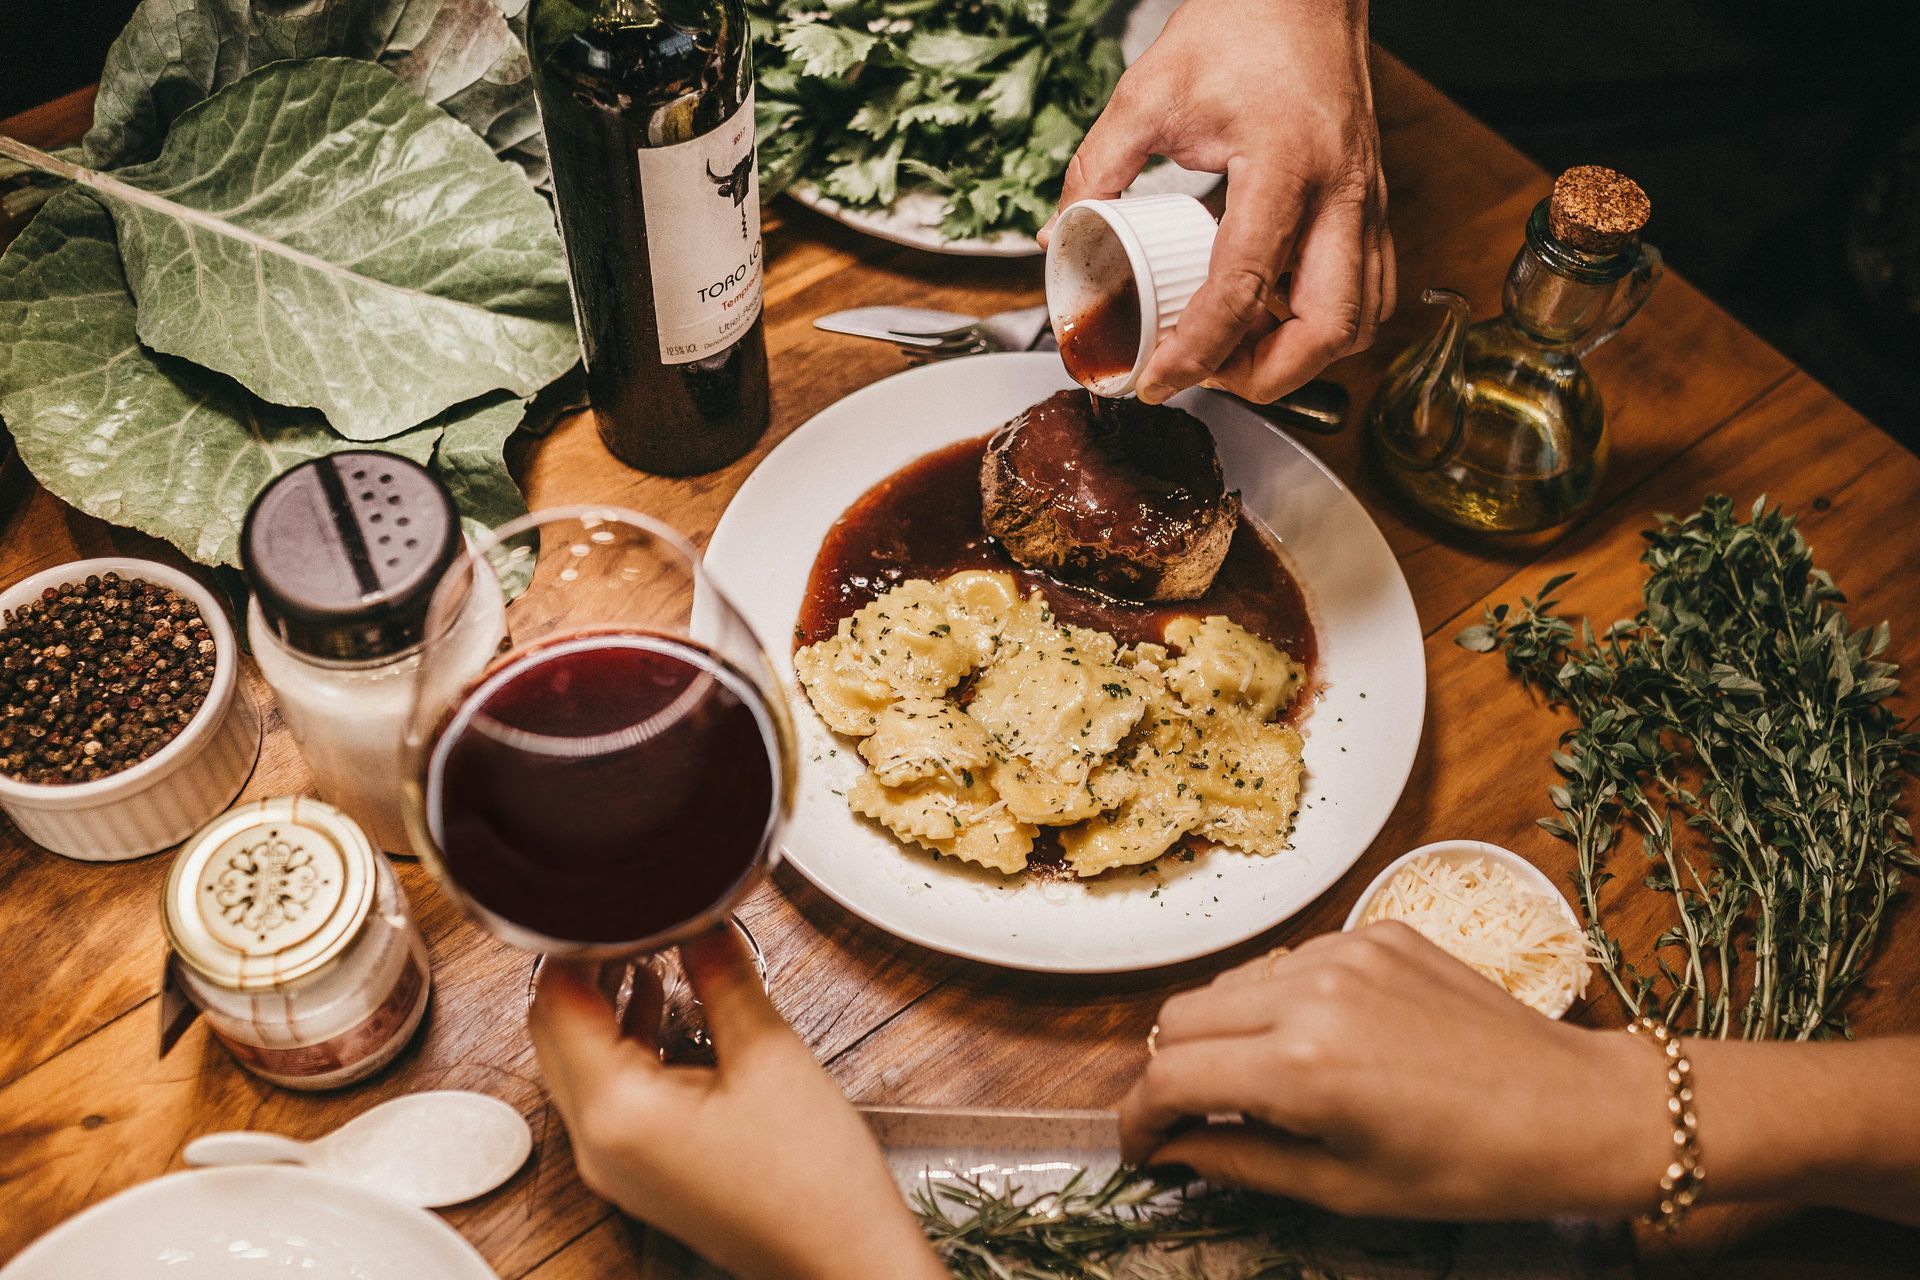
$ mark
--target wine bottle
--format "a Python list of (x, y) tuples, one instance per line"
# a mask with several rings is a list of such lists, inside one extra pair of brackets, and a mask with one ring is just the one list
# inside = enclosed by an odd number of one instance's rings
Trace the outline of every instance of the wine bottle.
[(743, 456), (763, 433), (768, 419), (768, 372), (762, 318), (762, 264), (750, 48), (743, 0), (533, 0), (529, 37), (535, 89), (546, 135), (590, 395), (604, 442), (617, 459), (656, 474), (687, 475), (713, 470)]

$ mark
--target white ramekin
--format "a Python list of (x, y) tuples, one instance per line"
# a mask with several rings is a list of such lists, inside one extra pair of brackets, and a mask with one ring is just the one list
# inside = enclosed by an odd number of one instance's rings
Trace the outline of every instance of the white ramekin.
[(233, 630), (217, 597), (188, 575), (157, 562), (121, 557), (106, 557), (67, 563), (33, 575), (0, 592), (0, 612), (15, 610), (46, 589), (112, 572), (167, 587), (196, 604), (216, 644), (216, 667), (206, 701), (179, 734), (158, 752), (130, 768), (107, 777), (71, 785), (30, 784), (0, 775), (0, 805), (27, 837), (54, 853), (86, 861), (118, 861), (139, 857), (177, 844), (227, 807), (244, 786), (257, 758), (261, 734), (258, 712), (240, 674), (240, 657)]
[[(1526, 889), (1552, 900), (1577, 934), (1585, 936), (1585, 928), (1571, 904), (1548, 876), (1524, 857), (1503, 847), (1486, 842), (1456, 839), (1433, 842), (1415, 849), (1393, 860), (1360, 893), (1343, 926), (1344, 932), (1360, 928), (1363, 916), (1373, 900), (1407, 863), (1432, 855), (1455, 865), (1479, 858), (1505, 866)], [(1562, 1017), (1572, 1005), (1568, 1005), (1548, 1015), (1555, 1018)]]
[(1192, 296), (1206, 279), (1218, 224), (1200, 201), (1185, 195), (1161, 195), (1109, 200), (1081, 200), (1063, 210), (1049, 240), (1044, 271), (1048, 307), (1056, 334), (1110, 295), (1129, 274), (1134, 278), (1141, 309), (1141, 335), (1136, 361), (1127, 373), (1087, 382), (1088, 389), (1104, 397), (1132, 394), (1160, 341), (1173, 330)]

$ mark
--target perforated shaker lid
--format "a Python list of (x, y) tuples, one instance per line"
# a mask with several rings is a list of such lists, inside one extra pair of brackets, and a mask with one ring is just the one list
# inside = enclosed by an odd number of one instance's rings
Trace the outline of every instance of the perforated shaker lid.
[(333, 807), (305, 797), (278, 797), (238, 806), (212, 821), (185, 844), (171, 867), (163, 901), (163, 926), (169, 944), (182, 962), (213, 984), (240, 992), (263, 991), (307, 976), (343, 952), (361, 932), (377, 892), (376, 852), (357, 824)]
[(282, 474), (257, 496), (240, 537), (243, 570), (267, 623), (288, 646), (317, 658), (341, 661), (363, 661), (392, 656), (420, 643), (427, 607), (441, 576), (459, 553), (462, 537), (457, 511), (445, 486), (425, 468), (389, 453), (352, 451), (309, 460)]

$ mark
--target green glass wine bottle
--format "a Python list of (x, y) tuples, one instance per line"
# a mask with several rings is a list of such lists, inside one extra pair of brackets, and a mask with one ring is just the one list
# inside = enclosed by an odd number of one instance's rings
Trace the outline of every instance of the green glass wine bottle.
[(727, 465), (753, 448), (768, 420), (768, 371), (762, 320), (762, 261), (749, 36), (743, 0), (532, 0), (530, 47), (536, 94), (546, 135), (590, 394), (604, 442), (616, 458), (638, 469), (666, 475), (692, 475)]

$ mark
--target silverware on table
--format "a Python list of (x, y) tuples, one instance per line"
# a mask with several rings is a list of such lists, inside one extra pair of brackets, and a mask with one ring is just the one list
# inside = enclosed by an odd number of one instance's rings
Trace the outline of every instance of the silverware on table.
[[(875, 306), (840, 311), (816, 318), (815, 327), (825, 331), (892, 342), (914, 363), (994, 352), (1055, 349), (1047, 309), (1043, 304), (980, 317), (923, 308)], [(1239, 400), (1276, 426), (1329, 435), (1342, 429), (1350, 406), (1350, 394), (1338, 383), (1320, 378), (1267, 405)]]
[(815, 327), (832, 332), (891, 341), (913, 353), (939, 358), (996, 351), (1028, 351), (1052, 345), (1052, 336), (1045, 305), (1007, 311), (982, 318), (929, 309), (877, 306), (837, 312), (816, 319)]

